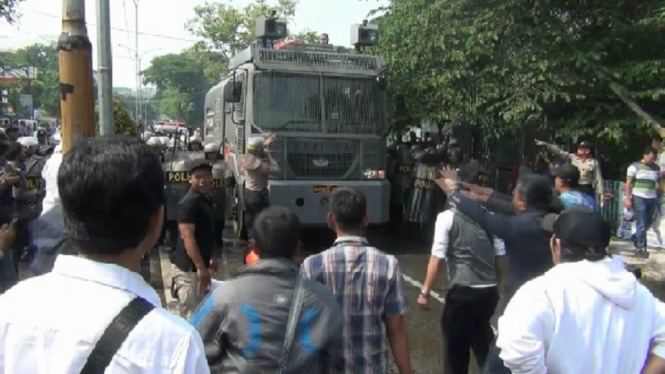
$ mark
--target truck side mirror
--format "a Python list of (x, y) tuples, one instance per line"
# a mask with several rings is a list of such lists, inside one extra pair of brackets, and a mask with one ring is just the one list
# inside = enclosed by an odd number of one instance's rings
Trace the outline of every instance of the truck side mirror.
[(237, 103), (241, 102), (242, 97), (242, 93), (243, 83), (238, 81), (228, 81), (224, 87), (224, 101), (228, 103)]

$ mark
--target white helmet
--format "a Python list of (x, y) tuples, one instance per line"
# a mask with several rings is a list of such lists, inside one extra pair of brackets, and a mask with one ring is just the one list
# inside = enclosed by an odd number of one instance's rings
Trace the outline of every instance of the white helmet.
[(253, 154), (259, 154), (263, 152), (265, 142), (263, 138), (261, 137), (251, 137), (248, 142), (247, 147), (247, 149), (248, 153)]
[(20, 137), (17, 141), (25, 148), (35, 148), (39, 146), (39, 144), (38, 140), (34, 137)]
[(52, 137), (52, 141), (56, 144), (60, 144), (61, 142), (61, 134), (60, 132), (56, 132)]
[(204, 146), (204, 153), (214, 153), (218, 152), (219, 148), (219, 145), (214, 143), (209, 143)]
[(147, 142), (145, 143), (149, 146), (154, 147), (162, 146), (162, 142), (161, 142), (160, 138), (156, 137), (152, 136), (154, 137), (149, 138)]
[(153, 133), (149, 131), (145, 131), (142, 135), (142, 139), (145, 141), (146, 141), (153, 137), (154, 135)]

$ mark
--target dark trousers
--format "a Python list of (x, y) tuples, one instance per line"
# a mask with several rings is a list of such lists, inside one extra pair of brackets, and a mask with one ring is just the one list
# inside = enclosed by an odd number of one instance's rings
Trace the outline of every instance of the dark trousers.
[(591, 184), (586, 184), (588, 185), (578, 185), (578, 191), (589, 195), (593, 198), (595, 199), (597, 198), (595, 192), (595, 190)]
[(635, 213), (636, 229), (635, 238), (634, 242), (637, 249), (646, 249), (647, 245), (647, 231), (652, 225), (655, 217), (658, 198), (647, 199), (635, 196), (633, 196), (632, 201), (633, 209)]
[(490, 324), (490, 320), (495, 310), (499, 300), (499, 295), (496, 287), (476, 288), (457, 286), (453, 286), (446, 295), (445, 305), (441, 320), (441, 325), (443, 338), (444, 360), (444, 374), (467, 374), (470, 360), (470, 353), (472, 349), (477, 360), (479, 368), (483, 366), (487, 357), (494, 335)]
[(252, 226), (255, 219), (262, 211), (270, 206), (268, 190), (256, 191), (245, 189), (244, 192), (244, 224), (250, 239), (253, 237), (252, 230)]

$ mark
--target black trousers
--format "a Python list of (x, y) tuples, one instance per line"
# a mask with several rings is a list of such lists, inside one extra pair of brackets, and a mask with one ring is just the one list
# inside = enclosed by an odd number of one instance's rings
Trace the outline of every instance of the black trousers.
[(244, 224), (250, 239), (253, 237), (252, 226), (255, 219), (262, 211), (270, 206), (269, 194), (267, 190), (257, 191), (246, 189), (244, 191)]
[(494, 338), (494, 334), (490, 322), (499, 300), (497, 287), (475, 288), (460, 286), (453, 286), (446, 295), (444, 310), (441, 319), (441, 326), (443, 338), (444, 362), (444, 374), (468, 374), (471, 349), (478, 362), (478, 367), (483, 367)]
[(589, 195), (595, 199), (596, 197), (595, 192), (595, 188), (594, 190), (593, 185), (589, 184), (584, 185), (580, 184), (577, 189), (581, 192)]

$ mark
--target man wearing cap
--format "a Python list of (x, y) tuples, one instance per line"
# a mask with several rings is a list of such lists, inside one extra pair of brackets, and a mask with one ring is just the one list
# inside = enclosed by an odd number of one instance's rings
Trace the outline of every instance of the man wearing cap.
[(593, 156), (593, 144), (588, 141), (583, 141), (578, 145), (576, 154), (566, 152), (554, 145), (539, 140), (535, 140), (536, 144), (540, 146), (544, 146), (551, 152), (570, 161), (580, 172), (578, 190), (587, 194), (595, 198), (598, 196), (600, 205), (604, 206), (604, 183), (600, 168), (599, 162)]
[(578, 185), (580, 174), (579, 169), (578, 169), (570, 163), (566, 163), (551, 171), (555, 178), (555, 187), (559, 194), (559, 198), (565, 210), (574, 206), (581, 206), (595, 211), (599, 210), (597, 204), (593, 197), (583, 192), (575, 190), (580, 185)]
[(173, 296), (178, 302), (181, 316), (188, 319), (209, 289), (211, 281), (211, 274), (215, 272), (217, 265), (214, 259), (215, 235), (213, 203), (209, 194), (213, 183), (212, 166), (209, 161), (202, 159), (195, 159), (190, 161), (189, 168), (189, 180), (191, 188), (178, 204), (177, 220), (180, 236), (175, 249), (169, 256), (172, 263), (172, 280), (171, 291)]
[(656, 299), (626, 268), (620, 256), (610, 255), (607, 251), (611, 236), (611, 230), (600, 214), (582, 207), (574, 207), (557, 215), (550, 215), (543, 220), (543, 229), (552, 233), (550, 244), (554, 268), (522, 286), (510, 301), (498, 323), (499, 334), (497, 342), (505, 366), (515, 373), (617, 374), (638, 373), (655, 373), (660, 371), (643, 371), (647, 357), (651, 354), (649, 365), (662, 364), (665, 356), (665, 305)]

